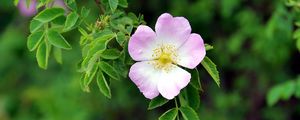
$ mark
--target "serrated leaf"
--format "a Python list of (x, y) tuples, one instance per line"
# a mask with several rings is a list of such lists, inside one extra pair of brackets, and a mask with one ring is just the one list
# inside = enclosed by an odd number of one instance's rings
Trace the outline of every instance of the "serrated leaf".
[(33, 33), (35, 32), (42, 27), (44, 23), (41, 22), (37, 20), (32, 19), (34, 20), (31, 20), (30, 25), (30, 32)]
[(114, 69), (116, 68), (114, 68), (109, 64), (107, 62), (101, 61), (100, 63), (99, 61), (99, 66), (102, 71), (112, 78), (116, 80), (119, 80), (119, 78), (117, 70)]
[(148, 110), (152, 110), (153, 109), (161, 106), (168, 102), (168, 100), (160, 96), (159, 96), (155, 98), (150, 101), (148, 108)]
[(179, 111), (180, 110), (182, 115), (185, 120), (200, 120), (198, 115), (193, 109), (193, 108), (185, 106), (184, 106), (180, 107)]
[(38, 32), (36, 32), (29, 35), (27, 42), (27, 46), (29, 50), (29, 51), (33, 51), (37, 48), (39, 44), (42, 40), (44, 35), (44, 32), (42, 31)]
[(213, 46), (208, 44), (205, 44), (205, 50), (208, 51), (214, 48), (213, 47)]
[(50, 29), (50, 30), (47, 31), (47, 37), (49, 42), (56, 47), (64, 49), (72, 49), (72, 47), (70, 45), (61, 34), (56, 31)]
[(54, 47), (53, 52), (54, 57), (57, 62), (61, 64), (63, 63), (62, 58), (62, 50), (60, 48)]
[(118, 59), (120, 56), (120, 51), (116, 49), (108, 49), (104, 51), (100, 54), (100, 58), (101, 57), (105, 59), (109, 59), (111, 60)]
[(109, 4), (110, 7), (112, 12), (114, 12), (117, 8), (119, 1), (120, 0), (108, 0)]
[(48, 59), (50, 51), (50, 46), (46, 45), (45, 41), (44, 43), (43, 41), (39, 46), (36, 53), (36, 57), (39, 67), (44, 68), (42, 69), (47, 69), (48, 61)]
[(196, 110), (199, 108), (200, 104), (200, 99), (199, 90), (198, 90), (193, 87), (189, 85), (188, 87), (187, 85), (187, 93), (186, 95), (187, 99), (186, 99), (190, 107), (191, 107)]
[(37, 15), (32, 19), (34, 19), (44, 23), (51, 21), (58, 17), (65, 14), (63, 13), (65, 12), (63, 8), (49, 8), (47, 9), (46, 9), (42, 11)]
[(67, 16), (64, 28), (65, 32), (66, 31), (70, 30), (76, 23), (79, 17), (77, 13), (76, 12), (72, 12)]
[(97, 84), (101, 93), (108, 98), (111, 98), (111, 92), (110, 87), (109, 87), (105, 78), (102, 72), (100, 70), (97, 75)]
[(192, 70), (191, 73), (191, 82), (190, 83), (195, 89), (203, 91), (200, 80), (199, 72), (198, 72), (197, 68), (196, 68)]
[(175, 120), (176, 116), (177, 116), (178, 112), (177, 108), (173, 108), (167, 111), (159, 117), (159, 120)]
[(205, 57), (201, 63), (206, 70), (210, 75), (218, 86), (220, 87), (220, 82), (219, 73), (215, 64), (207, 57)]

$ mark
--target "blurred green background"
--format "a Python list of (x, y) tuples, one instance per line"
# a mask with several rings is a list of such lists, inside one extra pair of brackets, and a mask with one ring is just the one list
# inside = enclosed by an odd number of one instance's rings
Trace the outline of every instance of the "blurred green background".
[[(175, 16), (184, 16), (189, 20), (192, 27), (192, 31), (201, 35), (206, 43), (213, 45), (214, 49), (206, 53), (217, 65), (220, 72), (221, 82), (221, 89), (216, 85), (202, 66), (197, 67), (200, 71), (202, 86), (204, 90), (201, 94), (201, 104), (198, 112), (201, 120), (295, 120), (300, 118), (300, 100), (293, 96), (285, 100), (281, 100), (273, 106), (268, 106), (266, 98), (269, 90), (275, 85), (293, 80), (300, 74), (300, 54), (295, 45), (295, 41), (292, 37), (295, 27), (293, 22), (297, 15), (291, 12), (290, 8), (286, 6), (283, 0), (158, 0), (128, 0), (129, 7), (126, 11), (143, 14), (148, 25), (154, 28), (157, 17), (164, 12), (168, 12)], [(147, 109), (149, 100), (144, 97), (130, 80), (116, 81), (112, 84), (112, 99), (108, 100), (98, 90), (96, 84), (92, 84), (90, 93), (86, 93), (81, 90), (79, 82), (81, 76), (76, 70), (76, 64), (81, 58), (79, 44), (79, 32), (76, 30), (64, 35), (73, 46), (72, 50), (63, 52), (63, 65), (57, 64), (54, 58), (50, 58), (49, 68), (45, 70), (39, 68), (36, 62), (35, 55), (27, 50), (26, 41), (29, 34), (29, 22), (31, 18), (21, 16), (11, 0), (1, 0), (0, 9), (0, 120), (33, 120), (37, 119), (50, 120), (151, 120), (156, 119), (165, 111), (172, 107), (174, 103), (170, 102), (164, 107), (149, 111)], [(97, 17), (98, 12), (94, 0), (77, 0), (79, 6), (88, 6), (92, 11), (90, 17), (91, 21)]]

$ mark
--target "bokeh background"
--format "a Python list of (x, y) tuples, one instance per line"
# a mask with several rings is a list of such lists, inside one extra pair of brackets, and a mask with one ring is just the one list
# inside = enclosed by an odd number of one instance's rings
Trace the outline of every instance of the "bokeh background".
[[(168, 12), (176, 16), (184, 16), (189, 20), (192, 27), (192, 31), (201, 35), (205, 42), (215, 47), (206, 54), (217, 64), (222, 82), (219, 89), (202, 66), (197, 67), (200, 71), (202, 86), (204, 90), (201, 94), (201, 103), (198, 113), (202, 120), (296, 120), (300, 118), (300, 100), (293, 96), (285, 100), (281, 100), (273, 106), (269, 106), (266, 99), (269, 91), (275, 85), (294, 80), (300, 74), (300, 54), (295, 45), (295, 41), (292, 37), (295, 27), (293, 22), (296, 15), (291, 12), (291, 8), (287, 7), (283, 0), (158, 0), (128, 0), (129, 7), (126, 11), (143, 14), (147, 24), (153, 28), (157, 18), (160, 14)], [(112, 99), (108, 100), (99, 92), (95, 83), (92, 84), (90, 93), (83, 92), (79, 86), (80, 75), (76, 70), (76, 64), (81, 58), (79, 43), (79, 32), (76, 30), (64, 35), (74, 48), (69, 51), (63, 51), (63, 64), (56, 64), (54, 58), (50, 58), (49, 68), (45, 70), (39, 68), (36, 62), (35, 54), (28, 51), (26, 43), (29, 32), (29, 22), (31, 18), (20, 15), (18, 8), (13, 5), (13, 0), (1, 0), (0, 7), (0, 120), (33, 120), (37, 119), (50, 120), (151, 120), (156, 119), (165, 111), (174, 106), (173, 101), (158, 109), (147, 111), (148, 102), (129, 79), (121, 81), (112, 81), (112, 95)], [(92, 10), (89, 18), (92, 20), (97, 18), (98, 11), (93, 0), (77, 0), (79, 6), (87, 6)]]

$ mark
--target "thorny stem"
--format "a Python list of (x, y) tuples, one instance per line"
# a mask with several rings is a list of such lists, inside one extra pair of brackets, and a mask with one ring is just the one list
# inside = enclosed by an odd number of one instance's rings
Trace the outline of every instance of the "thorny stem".
[[(177, 98), (176, 96), (175, 98), (174, 98), (177, 111), (178, 111), (178, 105), (176, 97)], [(177, 120), (179, 120), (179, 115), (176, 116)]]
[(100, 13), (104, 14), (105, 13), (105, 9), (104, 9), (100, 0), (95, 0), (95, 2), (99, 8), (100, 9)]

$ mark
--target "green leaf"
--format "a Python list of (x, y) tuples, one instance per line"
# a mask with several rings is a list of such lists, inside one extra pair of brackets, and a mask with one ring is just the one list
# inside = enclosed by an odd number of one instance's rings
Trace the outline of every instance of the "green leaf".
[(107, 0), (109, 1), (109, 5), (111, 9), (112, 12), (114, 12), (117, 8), (119, 1), (120, 0)]
[(33, 19), (30, 23), (30, 32), (33, 33), (35, 32), (42, 27), (44, 23), (40, 22), (41, 21), (35, 20)]
[(108, 49), (104, 51), (100, 54), (100, 58), (101, 57), (105, 59), (112, 59), (110, 60), (118, 59), (120, 56), (120, 51), (116, 49)]
[(84, 7), (82, 7), (81, 12), (80, 16), (81, 15), (80, 17), (84, 19), (85, 18), (89, 15), (90, 11), (91, 10)]
[(64, 16), (60, 16), (56, 18), (51, 21), (51, 23), (54, 23), (52, 24), (51, 24), (51, 28), (56, 27), (60, 27), (60, 29), (58, 30), (62, 31), (61, 28), (62, 26), (63, 28), (66, 20), (66, 17)]
[(87, 55), (83, 55), (86, 56), (83, 61), (82, 64), (82, 68), (86, 69), (88, 72), (90, 69), (91, 64), (94, 64), (91, 62), (94, 62), (99, 58), (101, 53), (105, 50), (107, 45), (109, 41), (115, 37), (115, 34), (114, 33), (110, 34), (106, 34), (101, 36), (97, 38), (91, 43), (90, 42), (91, 46), (87, 46), (91, 48), (87, 48), (88, 50)]
[(153, 109), (161, 106), (168, 102), (168, 100), (160, 96), (159, 96), (155, 98), (150, 101), (148, 108), (148, 110), (152, 110)]
[(191, 78), (192, 76), (190, 84), (196, 89), (199, 90), (203, 91), (200, 80), (199, 72), (198, 72), (197, 68), (196, 68), (192, 70), (191, 73)]
[(210, 44), (205, 44), (205, 47), (206, 51), (213, 49), (213, 46), (209, 45)]
[(206, 70), (210, 75), (219, 87), (220, 87), (220, 82), (219, 73), (217, 69), (215, 64), (207, 57), (205, 57), (201, 63)]
[(286, 82), (283, 84), (281, 86), (284, 91), (282, 91), (281, 96), (283, 100), (287, 100), (291, 98), (290, 97), (295, 93), (295, 82), (291, 80), (287, 82)]
[(107, 62), (101, 61), (100, 63), (99, 61), (99, 66), (102, 71), (112, 78), (116, 80), (119, 80), (119, 78), (117, 70), (114, 69), (116, 68), (114, 68), (109, 64)]
[(189, 85), (187, 87), (187, 93), (186, 95), (187, 99), (186, 99), (190, 107), (191, 107), (196, 110), (199, 108), (200, 104), (200, 99), (199, 90), (198, 90), (193, 87)]
[(267, 95), (267, 102), (269, 106), (271, 106), (277, 103), (280, 99), (285, 100), (291, 99), (290, 98), (295, 92), (296, 88), (295, 81), (289, 80), (291, 81), (288, 81), (284, 83), (277, 85), (270, 89), (270, 90)]
[(293, 34), (293, 38), (296, 39), (300, 38), (300, 28), (299, 28), (295, 30)]
[(84, 89), (84, 91), (89, 92), (89, 85), (92, 81), (93, 80), (95, 75), (96, 75), (98, 68), (99, 67), (95, 64), (92, 69), (90, 73), (88, 74), (86, 73), (84, 77), (83, 83)]
[(185, 120), (199, 120), (198, 114), (190, 107), (184, 106), (186, 107), (183, 106), (179, 108), (181, 109), (178, 110), (180, 110), (182, 115)]
[(270, 106), (272, 106), (279, 101), (281, 96), (281, 92), (285, 90), (281, 89), (283, 88), (279, 86), (276, 86), (272, 88), (271, 89), (268, 93), (267, 96), (267, 104)]
[(98, 75), (97, 78), (97, 84), (99, 88), (101, 93), (108, 98), (111, 98), (111, 92), (110, 87), (109, 87), (105, 78), (102, 72), (100, 70), (97, 75)]
[(42, 69), (47, 69), (48, 61), (48, 59), (50, 51), (50, 46), (48, 45), (44, 42), (42, 42), (39, 46), (36, 53), (36, 57), (39, 67), (44, 68)]
[(66, 49), (72, 49), (70, 45), (61, 34), (56, 31), (49, 29), (51, 30), (47, 31), (47, 33), (48, 41), (53, 45), (59, 48)]
[(120, 46), (124, 46), (123, 45), (126, 40), (126, 37), (124, 33), (120, 32), (118, 32), (117, 35), (116, 39)]
[(65, 3), (68, 7), (69, 8), (73, 11), (77, 11), (77, 5), (75, 0), (64, 0)]
[(41, 42), (44, 35), (44, 32), (42, 31), (38, 32), (36, 32), (29, 35), (27, 42), (27, 46), (30, 51), (34, 51), (38, 46), (40, 42)]
[(50, 8), (46, 9), (42, 11), (37, 15), (32, 19), (34, 19), (44, 23), (51, 21), (56, 18), (62, 15), (64, 15), (64, 11), (65, 12), (63, 8)]
[(76, 23), (79, 17), (77, 13), (76, 12), (72, 12), (67, 16), (64, 28), (65, 32), (66, 31), (70, 30)]
[(63, 63), (62, 58), (62, 50), (60, 48), (54, 47), (53, 51), (54, 57), (57, 62), (61, 64)]
[(128, 7), (128, 3), (127, 0), (119, 0), (119, 6), (126, 8)]
[(175, 120), (176, 116), (177, 116), (178, 112), (177, 108), (173, 108), (167, 111), (159, 117), (159, 120)]

